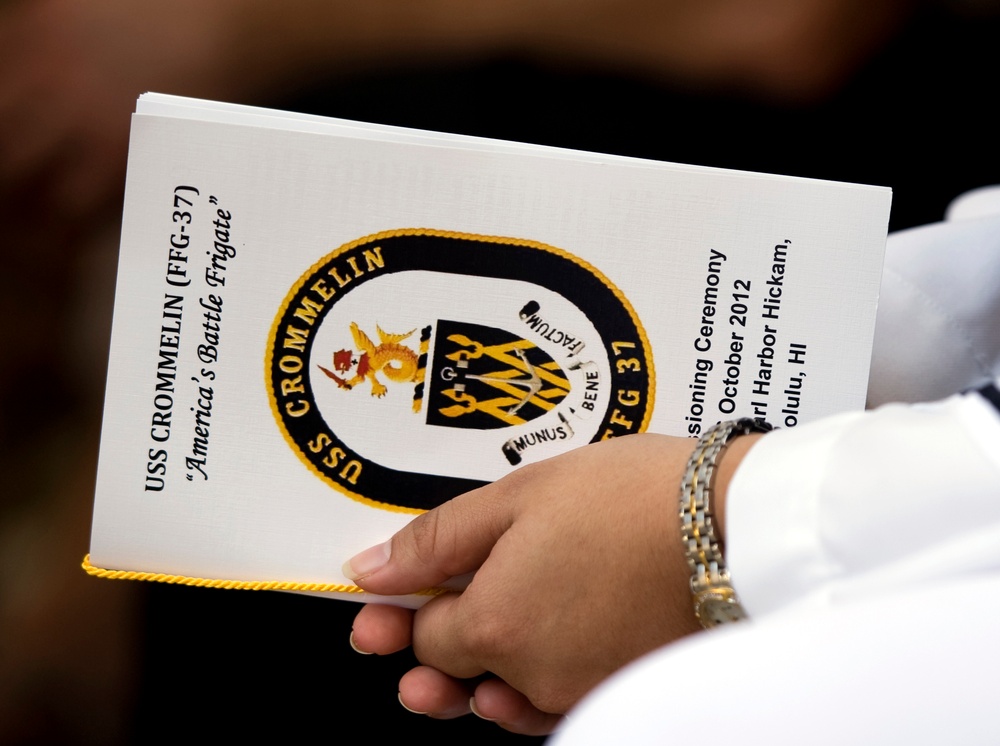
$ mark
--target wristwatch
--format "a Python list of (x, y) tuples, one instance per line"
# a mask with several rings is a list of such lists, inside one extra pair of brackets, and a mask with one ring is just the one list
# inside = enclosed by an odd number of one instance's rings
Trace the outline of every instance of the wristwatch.
[(714, 531), (712, 507), (713, 483), (717, 460), (732, 438), (756, 432), (761, 434), (774, 428), (762, 420), (744, 418), (717, 423), (701, 436), (688, 462), (681, 484), (679, 510), (686, 559), (692, 574), (690, 582), (695, 614), (703, 627), (708, 628), (745, 619), (746, 615), (731, 582), (723, 554), (723, 548)]

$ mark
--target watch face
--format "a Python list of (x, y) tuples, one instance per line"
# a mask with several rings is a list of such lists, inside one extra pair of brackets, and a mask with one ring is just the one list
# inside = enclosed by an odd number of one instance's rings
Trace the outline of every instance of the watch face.
[(706, 628), (739, 621), (746, 618), (746, 614), (731, 590), (717, 590), (708, 592), (696, 600), (695, 612), (701, 622)]

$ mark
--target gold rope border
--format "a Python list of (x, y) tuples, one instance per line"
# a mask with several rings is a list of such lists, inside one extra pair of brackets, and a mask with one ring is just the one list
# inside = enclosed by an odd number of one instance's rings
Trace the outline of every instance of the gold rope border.
[[(81, 564), (82, 569), (91, 576), (114, 580), (133, 580), (199, 587), (216, 588), (232, 590), (267, 591), (284, 591), (361, 594), (367, 592), (357, 586), (325, 583), (306, 583), (283, 581), (247, 581), (201, 578), (160, 573), (106, 569), (97, 567), (91, 564), (88, 553)], [(439, 589), (428, 589), (409, 595), (435, 596), (445, 591)]]

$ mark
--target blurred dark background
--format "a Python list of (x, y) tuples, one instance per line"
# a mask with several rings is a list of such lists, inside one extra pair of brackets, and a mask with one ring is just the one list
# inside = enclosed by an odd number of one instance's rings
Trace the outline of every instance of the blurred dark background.
[(405, 712), (396, 702), (396, 680), (414, 662), (407, 656), (359, 656), (347, 645), (354, 604), (291, 595), (193, 589), (91, 579), (78, 568), (87, 548), (111, 311), (129, 117), (137, 94), (148, 90), (275, 106), (334, 116), (705, 165), (886, 185), (894, 188), (892, 230), (938, 220), (954, 195), (1000, 180), (995, 109), (1000, 13), (992, 2), (924, 3), (901, 0), (736, 0), (704, 4), (682, 0), (497, 3), (372, 3), (365, 12), (336, 3), (290, 2), (266, 11), (249, 4), (180, 2), (159, 10), (116, 1), (16, 0), (0, 7), (0, 217), (5, 241), (0, 299), (0, 744), (133, 744), (197, 738), (346, 739), (345, 725), (357, 724), (363, 733), (401, 732), (443, 743), (533, 743), (472, 718), (442, 723)]

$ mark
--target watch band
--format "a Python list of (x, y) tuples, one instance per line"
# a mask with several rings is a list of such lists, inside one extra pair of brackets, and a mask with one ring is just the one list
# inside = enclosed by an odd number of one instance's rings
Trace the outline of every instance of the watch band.
[(743, 619), (746, 615), (733, 588), (723, 554), (723, 548), (715, 533), (713, 522), (712, 504), (713, 486), (717, 460), (726, 446), (733, 438), (755, 432), (762, 433), (773, 429), (771, 425), (761, 420), (744, 418), (736, 420), (723, 421), (708, 429), (700, 438), (689, 460), (681, 483), (679, 513), (685, 554), (691, 574), (690, 584), (695, 613), (703, 627), (707, 628)]

